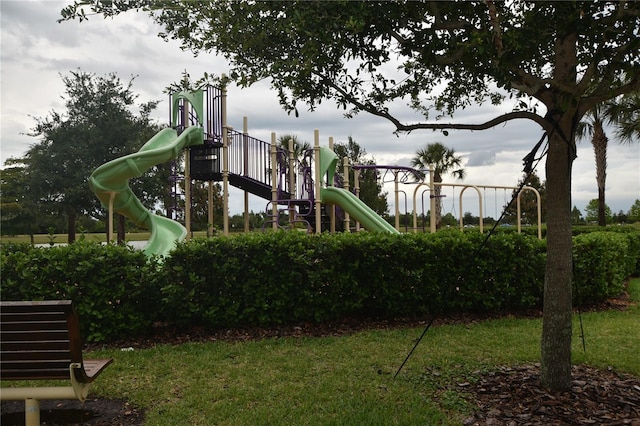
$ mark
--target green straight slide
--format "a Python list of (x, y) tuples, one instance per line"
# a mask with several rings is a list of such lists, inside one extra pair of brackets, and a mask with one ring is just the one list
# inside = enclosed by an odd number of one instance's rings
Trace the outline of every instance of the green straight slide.
[(176, 130), (169, 128), (163, 129), (150, 139), (138, 152), (118, 158), (102, 165), (93, 172), (89, 179), (89, 186), (107, 209), (112, 201), (114, 211), (131, 219), (136, 225), (150, 230), (151, 234), (148, 243), (143, 249), (147, 256), (157, 255), (164, 256), (175, 247), (176, 243), (185, 239), (187, 233), (186, 228), (177, 222), (162, 216), (152, 213), (144, 206), (131, 190), (128, 183), (129, 179), (139, 177), (151, 167), (171, 160), (177, 157), (183, 148), (190, 146), (203, 144), (204, 136), (203, 127), (187, 127), (179, 136)]
[(398, 234), (399, 232), (391, 225), (370, 208), (362, 201), (349, 191), (342, 188), (332, 187), (321, 188), (321, 202), (327, 204), (334, 204), (339, 206), (348, 213), (352, 217), (359, 222), (368, 230), (374, 232), (386, 232)]
[[(331, 186), (320, 189), (320, 199), (321, 203), (338, 205), (352, 217), (363, 225), (368, 231), (375, 232), (385, 232), (399, 234), (399, 232), (356, 196), (347, 190)], [(334, 182), (335, 171), (338, 158), (331, 148), (321, 146), (319, 150), (318, 162), (321, 176), (326, 176), (326, 182)]]

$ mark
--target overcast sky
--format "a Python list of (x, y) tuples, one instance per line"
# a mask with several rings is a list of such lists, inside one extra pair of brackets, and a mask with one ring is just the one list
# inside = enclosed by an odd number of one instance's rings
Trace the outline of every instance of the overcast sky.
[[(64, 87), (60, 76), (77, 69), (103, 76), (113, 71), (125, 82), (136, 75), (132, 90), (139, 95), (139, 101), (163, 100), (155, 115), (160, 123), (167, 124), (169, 113), (168, 98), (162, 91), (172, 83), (179, 80), (183, 71), (188, 71), (193, 79), (198, 79), (205, 72), (218, 75), (229, 72), (227, 61), (211, 54), (202, 54), (196, 58), (188, 52), (182, 52), (178, 42), (164, 42), (157, 35), (160, 29), (146, 15), (131, 13), (109, 19), (94, 16), (87, 22), (56, 23), (61, 8), (69, 2), (45, 1), (0, 1), (1, 29), (1, 135), (0, 156), (2, 164), (10, 157), (21, 157), (36, 139), (25, 135), (35, 124), (34, 117), (46, 117), (50, 111), (65, 112), (63, 101)], [(522, 175), (522, 160), (543, 134), (536, 124), (520, 120), (482, 132), (449, 131), (449, 137), (433, 131), (416, 131), (409, 135), (394, 136), (392, 123), (363, 113), (354, 119), (345, 119), (333, 103), (327, 101), (313, 113), (300, 108), (300, 118), (287, 115), (279, 105), (275, 91), (265, 81), (243, 90), (231, 85), (228, 95), (229, 124), (241, 130), (244, 115), (248, 117), (250, 135), (269, 142), (271, 133), (296, 135), (302, 140), (312, 142), (314, 128), (320, 131), (321, 143), (326, 144), (331, 135), (336, 142), (343, 142), (351, 135), (379, 165), (407, 165), (417, 150), (429, 143), (441, 142), (462, 156), (467, 174), (464, 184), (516, 186)], [(606, 200), (613, 212), (628, 211), (635, 199), (640, 198), (640, 145), (619, 145), (610, 131), (609, 136)], [(588, 140), (578, 145), (578, 157), (574, 163), (572, 201), (583, 213), (588, 201), (597, 197), (593, 151)], [(499, 107), (486, 106), (470, 108), (455, 116), (456, 122), (479, 123), (511, 109), (513, 105), (505, 104)], [(509, 195), (501, 190), (486, 190), (485, 216), (498, 216)], [(459, 214), (458, 190), (445, 189), (444, 212)], [(242, 210), (242, 195), (234, 190), (231, 194), (230, 208), (233, 214)], [(465, 199), (463, 210), (477, 214), (477, 200)], [(265, 209), (266, 201), (251, 197), (251, 209), (256, 211)], [(395, 113), (401, 117), (416, 117), (408, 108), (398, 104)], [(408, 205), (410, 211), (413, 187), (400, 188), (409, 195)], [(545, 180), (543, 160), (535, 172)], [(388, 186), (390, 206), (393, 206), (392, 186)], [(404, 211), (404, 195), (399, 203)], [(455, 182), (450, 176), (444, 182)]]

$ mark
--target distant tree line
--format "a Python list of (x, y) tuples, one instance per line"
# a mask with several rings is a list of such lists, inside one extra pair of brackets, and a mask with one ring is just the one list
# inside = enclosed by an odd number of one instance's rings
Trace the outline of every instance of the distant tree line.
[[(91, 231), (104, 229), (105, 211), (89, 189), (88, 179), (92, 171), (102, 164), (121, 156), (137, 151), (160, 127), (150, 119), (150, 115), (157, 105), (157, 100), (137, 105), (139, 111), (135, 112), (137, 96), (132, 90), (134, 78), (124, 83), (113, 73), (101, 76), (77, 70), (61, 76), (65, 87), (65, 112), (52, 111), (45, 117), (35, 117), (36, 123), (29, 135), (39, 139), (21, 157), (7, 159), (2, 170), (2, 233), (7, 234), (32, 234), (63, 231), (69, 233), (68, 242), (74, 242), (77, 229)], [(149, 206), (163, 205), (168, 200), (168, 190), (165, 184), (170, 172), (165, 164), (150, 169), (143, 178), (131, 180), (130, 184), (141, 200)], [(124, 233), (124, 218), (120, 218), (120, 234)]]
[[(622, 209), (616, 213), (612, 212), (609, 206), (605, 204), (604, 213), (605, 224), (624, 224), (640, 222), (640, 199), (636, 199), (633, 205), (625, 213)], [(585, 209), (585, 213), (584, 217), (578, 208), (574, 206), (572, 210), (572, 217), (574, 224), (596, 224), (600, 225), (601, 216), (599, 199), (592, 199), (587, 205)]]

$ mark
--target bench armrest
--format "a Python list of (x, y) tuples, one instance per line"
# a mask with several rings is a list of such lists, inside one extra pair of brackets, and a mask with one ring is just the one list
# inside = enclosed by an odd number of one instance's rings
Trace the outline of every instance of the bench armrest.
[(78, 382), (83, 383), (89, 383), (93, 381), (107, 366), (113, 362), (113, 359), (93, 359), (91, 360), (84, 360), (82, 364), (78, 363), (71, 364), (77, 366), (72, 370), (72, 375)]

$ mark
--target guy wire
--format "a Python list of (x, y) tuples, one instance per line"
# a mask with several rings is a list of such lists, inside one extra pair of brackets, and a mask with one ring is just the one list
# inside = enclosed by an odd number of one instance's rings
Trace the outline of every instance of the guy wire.
[[(504, 217), (516, 198), (518, 194), (526, 184), (528, 180), (535, 170), (540, 162), (547, 154), (550, 135), (545, 131), (538, 142), (527, 156), (523, 157), (524, 169), (526, 176), (522, 181), (509, 202), (504, 208), (500, 216), (487, 234), (483, 241), (476, 249), (470, 261), (466, 264), (465, 274), (458, 276), (458, 282), (469, 271), (472, 265), (486, 245), (486, 244), (495, 231), (500, 222)], [(394, 379), (396, 378), (410, 358), (424, 337), (438, 315), (435, 312), (420, 336), (394, 375)], [(547, 143), (540, 156), (536, 157), (537, 152), (545, 139), (547, 139)], [(584, 338), (583, 343), (584, 346)]]

